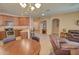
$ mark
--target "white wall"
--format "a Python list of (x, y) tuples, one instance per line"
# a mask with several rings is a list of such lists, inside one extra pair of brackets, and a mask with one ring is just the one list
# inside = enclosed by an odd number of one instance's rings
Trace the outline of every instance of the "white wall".
[(75, 12), (73, 13), (69, 13), (57, 15), (52, 16), (48, 18), (45, 18), (46, 21), (47, 19), (47, 32), (48, 34), (52, 34), (52, 21), (54, 18), (58, 18), (60, 21), (59, 29), (59, 33), (62, 32), (62, 31), (64, 27), (67, 31), (70, 30), (79, 30), (79, 26), (76, 25), (76, 21), (79, 20), (79, 12)]

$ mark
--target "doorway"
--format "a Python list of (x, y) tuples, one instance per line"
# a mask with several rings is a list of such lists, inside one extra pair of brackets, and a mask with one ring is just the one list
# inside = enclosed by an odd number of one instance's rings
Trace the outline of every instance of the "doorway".
[(56, 35), (59, 35), (59, 24), (60, 20), (57, 18), (56, 18), (52, 20), (52, 33)]
[(45, 20), (41, 22), (41, 30), (42, 34), (47, 34), (47, 21)]

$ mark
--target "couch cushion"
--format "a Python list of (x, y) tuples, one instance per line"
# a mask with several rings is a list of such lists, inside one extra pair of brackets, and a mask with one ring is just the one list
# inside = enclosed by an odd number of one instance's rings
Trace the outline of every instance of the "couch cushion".
[(70, 41), (79, 42), (79, 30), (69, 30), (67, 35), (67, 39)]

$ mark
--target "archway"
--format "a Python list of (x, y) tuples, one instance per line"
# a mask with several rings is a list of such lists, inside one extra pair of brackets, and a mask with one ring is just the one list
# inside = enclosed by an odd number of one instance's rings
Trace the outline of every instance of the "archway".
[(59, 35), (59, 24), (60, 20), (57, 18), (56, 18), (52, 20), (52, 33), (56, 35)]

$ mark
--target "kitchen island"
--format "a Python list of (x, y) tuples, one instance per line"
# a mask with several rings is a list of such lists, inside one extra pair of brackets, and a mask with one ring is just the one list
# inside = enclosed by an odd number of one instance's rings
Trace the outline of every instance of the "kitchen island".
[[(23, 31), (24, 32), (25, 31), (26, 33), (26, 29), (28, 33), (28, 26), (13, 26), (13, 29), (16, 37), (22, 35), (21, 32)], [(6, 38), (6, 33), (5, 28), (6, 30), (7, 26), (0, 26), (0, 40), (3, 40), (1, 39)]]

